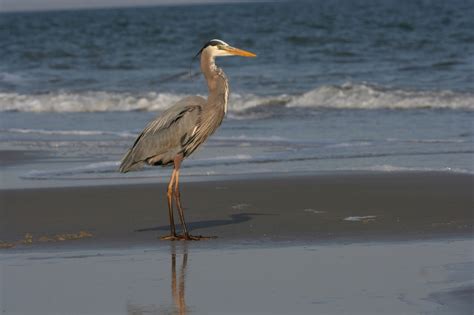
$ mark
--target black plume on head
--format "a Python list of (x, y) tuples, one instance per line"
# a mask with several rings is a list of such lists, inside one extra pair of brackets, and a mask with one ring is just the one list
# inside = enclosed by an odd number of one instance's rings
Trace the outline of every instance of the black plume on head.
[(199, 56), (206, 47), (211, 46), (224, 45), (228, 45), (228, 44), (220, 40), (216, 39), (211, 39), (213, 40), (208, 41), (199, 51), (194, 57), (193, 59)]

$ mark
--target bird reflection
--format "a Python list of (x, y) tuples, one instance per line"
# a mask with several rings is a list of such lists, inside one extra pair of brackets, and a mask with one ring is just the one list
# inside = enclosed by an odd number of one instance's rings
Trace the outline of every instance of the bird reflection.
[[(155, 304), (147, 305), (139, 305), (131, 303), (127, 303), (127, 314), (130, 315), (158, 314), (163, 315), (184, 315), (188, 313), (185, 300), (185, 288), (186, 272), (188, 261), (188, 249), (186, 244), (175, 244), (174, 242), (170, 244), (171, 264), (171, 292), (173, 303), (172, 305), (167, 303), (159, 306)], [(179, 263), (181, 257), (181, 265)]]
[(183, 315), (187, 313), (186, 305), (185, 300), (185, 283), (186, 273), (188, 258), (188, 250), (186, 244), (182, 244), (183, 254), (181, 265), (178, 272), (177, 271), (176, 263), (177, 257), (175, 244), (173, 243), (171, 246), (171, 287), (172, 295), (176, 310), (175, 314)]

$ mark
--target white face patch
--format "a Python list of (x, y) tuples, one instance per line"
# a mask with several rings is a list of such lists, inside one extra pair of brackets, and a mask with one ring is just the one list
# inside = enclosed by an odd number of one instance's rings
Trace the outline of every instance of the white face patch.
[(214, 46), (210, 45), (204, 49), (206, 52), (207, 50), (212, 57), (227, 56), (233, 56), (233, 54), (232, 54), (227, 51), (223, 49), (219, 49), (218, 46)]
[(227, 51), (223, 49), (219, 49), (219, 47), (224, 46), (230, 47), (230, 45), (223, 41), (218, 39), (213, 39), (208, 43), (213, 43), (208, 45), (205, 49), (212, 57), (225, 56), (233, 56), (233, 54), (232, 54)]

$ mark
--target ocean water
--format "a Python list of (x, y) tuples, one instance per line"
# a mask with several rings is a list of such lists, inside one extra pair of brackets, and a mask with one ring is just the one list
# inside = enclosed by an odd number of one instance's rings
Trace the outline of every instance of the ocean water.
[(166, 181), (170, 171), (159, 167), (123, 175), (116, 171), (121, 157), (148, 121), (182, 97), (193, 94), (206, 95), (207, 89), (197, 61), (191, 59), (205, 42), (213, 38), (219, 38), (235, 46), (255, 52), (259, 57), (252, 59), (235, 57), (219, 58), (217, 62), (229, 76), (231, 96), (227, 118), (215, 135), (182, 166), (185, 178), (205, 179), (216, 176), (337, 171), (417, 171), (474, 172), (474, 32), (474, 1), (386, 1), (382, 2), (352, 1), (293, 1), (234, 4), (162, 6), (142, 8), (12, 13), (0, 13), (0, 150), (28, 151), (29, 159), (1, 165), (2, 187), (16, 187), (121, 182)]

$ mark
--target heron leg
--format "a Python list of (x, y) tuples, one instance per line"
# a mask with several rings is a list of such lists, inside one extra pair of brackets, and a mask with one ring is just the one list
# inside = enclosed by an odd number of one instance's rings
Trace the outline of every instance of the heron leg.
[(176, 180), (176, 169), (173, 169), (173, 170), (168, 187), (167, 191), (168, 207), (169, 212), (170, 230), (170, 235), (164, 236), (159, 239), (166, 240), (177, 240), (179, 239), (176, 233), (176, 230), (174, 222), (173, 206), (172, 202), (173, 192), (174, 183)]
[(180, 197), (179, 184), (180, 167), (182, 160), (182, 159), (181, 155), (178, 155), (174, 160), (174, 166), (176, 174), (176, 178), (174, 182), (174, 187), (173, 191), (175, 199), (175, 202), (178, 210), (179, 218), (181, 223), (185, 238), (188, 234), (189, 235), (185, 221), (184, 214), (184, 210), (182, 209)]
[(176, 172), (176, 176), (174, 184), (174, 188), (173, 193), (174, 191), (175, 202), (178, 209), (179, 218), (183, 229), (183, 235), (179, 236), (183, 240), (201, 240), (217, 238), (212, 236), (211, 237), (199, 236), (193, 236), (189, 234), (185, 221), (184, 215), (184, 211), (181, 204), (179, 186), (179, 182), (180, 166), (183, 158), (180, 154), (175, 158), (174, 163)]

